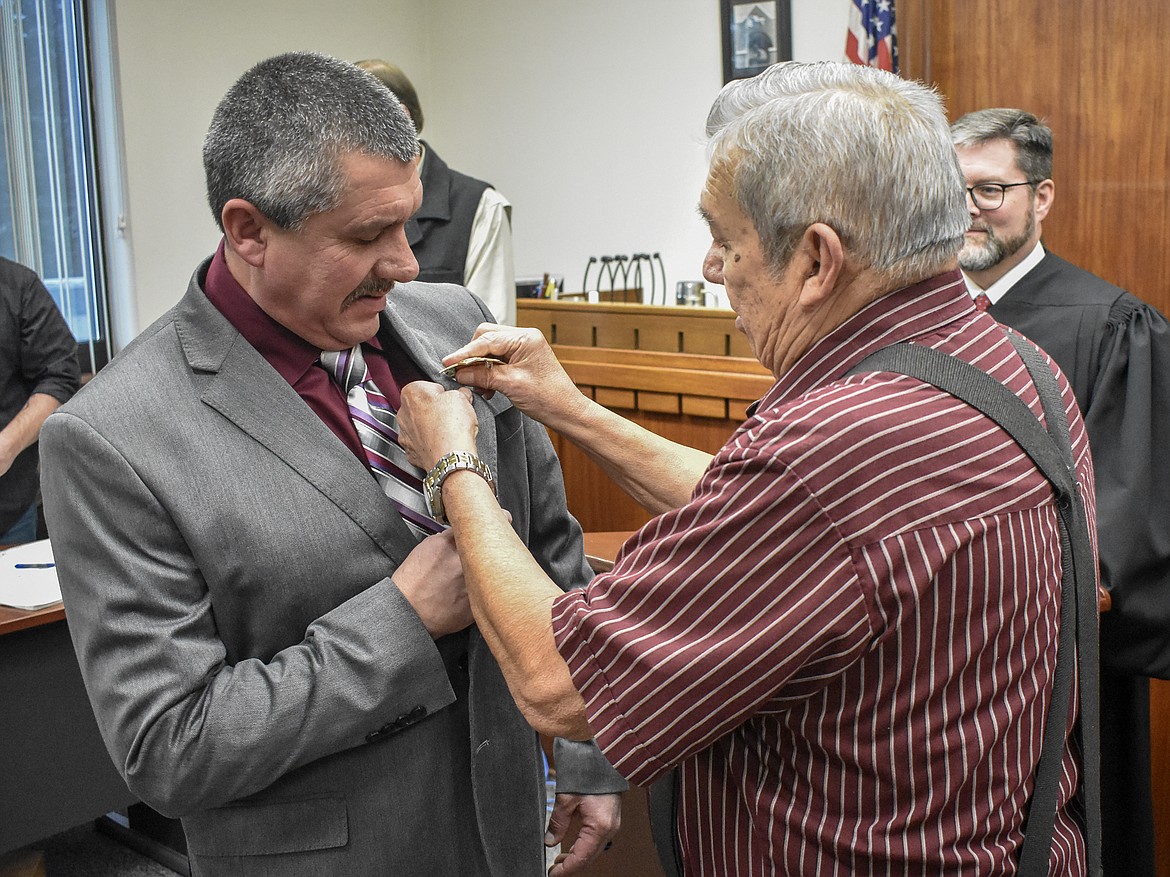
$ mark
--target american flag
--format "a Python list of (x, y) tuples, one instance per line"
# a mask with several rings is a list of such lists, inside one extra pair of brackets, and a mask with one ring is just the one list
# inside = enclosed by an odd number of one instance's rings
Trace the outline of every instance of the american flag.
[(845, 52), (847, 60), (857, 64), (875, 67), (896, 73), (899, 71), (895, 21), (894, 0), (852, 0)]

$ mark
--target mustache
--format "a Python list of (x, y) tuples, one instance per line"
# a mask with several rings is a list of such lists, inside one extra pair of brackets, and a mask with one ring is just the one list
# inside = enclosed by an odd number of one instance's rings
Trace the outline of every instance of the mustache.
[(364, 281), (348, 295), (345, 301), (346, 306), (362, 298), (383, 295), (388, 293), (395, 287), (395, 281), (375, 278), (369, 278)]

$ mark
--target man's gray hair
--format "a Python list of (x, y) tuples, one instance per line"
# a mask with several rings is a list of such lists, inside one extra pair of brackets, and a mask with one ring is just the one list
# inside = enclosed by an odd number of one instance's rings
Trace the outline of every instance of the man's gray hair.
[(988, 108), (965, 114), (951, 126), (952, 139), (956, 147), (967, 148), (998, 140), (1008, 140), (1014, 148), (1017, 164), (1028, 181), (1034, 183), (1052, 178), (1053, 138), (1051, 129), (1033, 114), (1023, 110), (1012, 108)]
[(954, 260), (970, 222), (965, 203), (963, 181), (939, 96), (925, 86), (873, 68), (828, 62), (810, 64), (789, 62), (775, 65), (754, 78), (729, 82), (717, 97), (708, 117), (709, 154), (712, 169), (725, 169), (733, 180), (734, 196), (760, 236), (769, 267), (778, 274), (789, 261), (802, 233), (814, 222), (826, 223), (840, 235), (851, 255), (892, 283), (908, 284), (940, 272)]
[(339, 159), (348, 152), (408, 162), (419, 152), (414, 126), (399, 102), (374, 76), (347, 62), (315, 53), (296, 52), (273, 57), (257, 64), (241, 76), (219, 103), (204, 141), (203, 154), (209, 205), (222, 231), (222, 209), (230, 198), (246, 199), (281, 228), (297, 228), (312, 214), (333, 209), (341, 200), (345, 178)]

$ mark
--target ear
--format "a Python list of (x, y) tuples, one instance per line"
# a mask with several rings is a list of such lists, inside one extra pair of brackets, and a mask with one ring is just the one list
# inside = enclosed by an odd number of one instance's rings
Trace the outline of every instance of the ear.
[(1035, 186), (1034, 201), (1036, 222), (1041, 222), (1045, 219), (1052, 205), (1054, 198), (1054, 183), (1050, 178), (1042, 181)]
[(798, 260), (804, 275), (799, 300), (802, 306), (813, 308), (819, 306), (830, 297), (839, 284), (845, 267), (845, 250), (839, 234), (828, 225), (818, 222), (809, 226), (805, 231), (798, 246)]
[(273, 227), (272, 221), (256, 207), (246, 200), (236, 198), (226, 202), (221, 214), (225, 237), (229, 246), (244, 262), (253, 267), (259, 267), (263, 265), (266, 250)]

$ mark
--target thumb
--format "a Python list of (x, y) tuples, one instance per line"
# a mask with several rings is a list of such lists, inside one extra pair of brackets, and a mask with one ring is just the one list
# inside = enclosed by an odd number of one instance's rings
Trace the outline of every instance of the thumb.
[(561, 843), (571, 823), (573, 808), (562, 796), (557, 796), (554, 800), (554, 807), (549, 819), (548, 827), (544, 839), (545, 846), (551, 846)]

